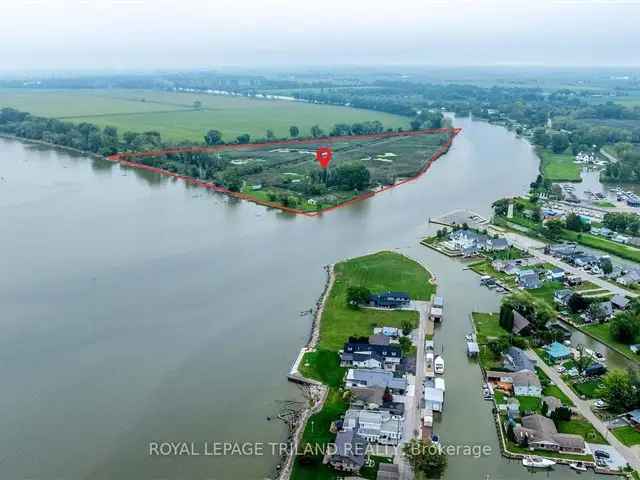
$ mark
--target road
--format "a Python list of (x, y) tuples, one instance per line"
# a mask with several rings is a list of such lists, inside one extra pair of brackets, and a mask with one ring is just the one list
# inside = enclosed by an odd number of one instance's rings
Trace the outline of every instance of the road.
[(413, 381), (414, 389), (407, 394), (405, 402), (405, 409), (404, 432), (402, 440), (396, 451), (395, 463), (399, 464), (400, 480), (411, 480), (414, 474), (402, 454), (402, 446), (407, 442), (413, 438), (417, 438), (421, 428), (421, 402), (423, 390), (425, 371), (425, 334), (429, 311), (431, 303), (424, 301), (412, 301), (412, 309), (418, 311), (419, 315), (419, 322), (416, 343), (416, 374)]
[(614, 294), (630, 297), (635, 297), (639, 295), (605, 280), (566, 263), (551, 255), (543, 253), (544, 243), (520, 234), (513, 232), (503, 232), (504, 237), (512, 244), (518, 248), (526, 251), (537, 258), (543, 261), (554, 265), (570, 273), (579, 277), (585, 281), (591, 282), (601, 288), (605, 289)]
[(569, 397), (574, 404), (577, 411), (588, 420), (601, 435), (616, 449), (635, 470), (640, 470), (640, 459), (634, 454), (632, 450), (623, 444), (609, 431), (604, 423), (592, 412), (590, 402), (580, 399), (563, 380), (558, 372), (549, 366), (532, 350), (528, 350), (528, 354), (533, 358), (537, 360), (537, 364), (544, 372), (560, 389), (564, 393)]

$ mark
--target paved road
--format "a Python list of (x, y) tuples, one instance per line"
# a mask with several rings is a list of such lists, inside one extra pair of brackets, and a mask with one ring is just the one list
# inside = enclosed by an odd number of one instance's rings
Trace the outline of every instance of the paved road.
[(404, 434), (401, 443), (398, 447), (396, 455), (395, 461), (399, 466), (400, 476), (401, 480), (409, 480), (413, 478), (413, 472), (402, 455), (402, 445), (412, 439), (417, 437), (421, 427), (421, 401), (423, 393), (423, 389), (425, 372), (425, 334), (430, 306), (430, 302), (420, 301), (412, 301), (412, 309), (418, 311), (419, 315), (419, 323), (416, 341), (417, 345), (416, 374), (413, 382), (414, 386), (412, 394), (406, 395), (405, 406)]
[(505, 232), (504, 235), (510, 243), (519, 248), (528, 252), (537, 258), (560, 268), (587, 281), (591, 282), (599, 287), (607, 290), (612, 293), (635, 298), (638, 294), (627, 290), (621, 287), (566, 263), (553, 256), (543, 253), (544, 243), (517, 233), (511, 232)]
[(590, 402), (581, 399), (569, 388), (556, 370), (545, 364), (539, 356), (532, 350), (528, 350), (528, 354), (533, 358), (537, 360), (537, 364), (547, 375), (571, 400), (575, 404), (575, 409), (589, 421), (596, 429), (625, 459), (635, 470), (640, 470), (640, 459), (634, 454), (632, 450), (623, 444), (609, 431), (604, 423), (592, 412)]

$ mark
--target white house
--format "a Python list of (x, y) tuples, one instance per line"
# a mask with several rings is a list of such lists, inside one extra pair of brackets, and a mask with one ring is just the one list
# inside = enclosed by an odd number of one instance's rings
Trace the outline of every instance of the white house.
[(430, 409), (437, 412), (442, 412), (443, 408), (444, 400), (444, 391), (434, 387), (426, 387), (424, 391), (425, 408)]
[(388, 411), (379, 411), (350, 409), (345, 414), (342, 428), (346, 431), (351, 431), (356, 430), (358, 435), (373, 443), (377, 443), (387, 445), (397, 445), (402, 437), (403, 427), (403, 423), (400, 417), (391, 415)]

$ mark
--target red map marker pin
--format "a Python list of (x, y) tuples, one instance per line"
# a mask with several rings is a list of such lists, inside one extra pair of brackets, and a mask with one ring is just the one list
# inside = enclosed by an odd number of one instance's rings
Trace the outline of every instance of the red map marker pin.
[(316, 152), (316, 158), (319, 163), (323, 169), (327, 168), (332, 158), (332, 151), (330, 147), (319, 147)]

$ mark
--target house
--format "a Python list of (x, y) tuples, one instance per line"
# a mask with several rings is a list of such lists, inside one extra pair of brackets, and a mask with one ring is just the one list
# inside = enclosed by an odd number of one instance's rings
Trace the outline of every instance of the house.
[(610, 301), (598, 302), (600, 303), (595, 304), (594, 309), (597, 305), (598, 312), (596, 315), (592, 310), (588, 310), (585, 320), (587, 323), (594, 322), (598, 323), (601, 321), (605, 321), (609, 319), (613, 316), (613, 306)]
[(407, 379), (395, 377), (393, 373), (382, 369), (352, 369), (348, 369), (345, 385), (347, 388), (358, 387), (377, 387), (388, 388), (394, 393), (402, 395), (406, 391), (407, 385)]
[(631, 269), (625, 274), (617, 279), (617, 282), (625, 286), (630, 286), (640, 282), (640, 269)]
[(387, 411), (379, 410), (348, 409), (346, 413), (342, 425), (343, 430), (348, 431), (357, 431), (357, 434), (369, 442), (387, 445), (397, 445), (402, 437), (403, 429), (403, 423), (400, 417), (392, 415)]
[(613, 297), (610, 301), (612, 305), (615, 309), (622, 310), (626, 309), (630, 302), (631, 301), (622, 295), (618, 294)]
[(528, 289), (536, 289), (541, 287), (541, 282), (538, 273), (532, 270), (523, 270), (518, 273), (518, 284), (521, 288)]
[(559, 268), (554, 268), (549, 271), (547, 277), (548, 275), (549, 280), (554, 281), (563, 281), (565, 277), (565, 271)]
[(340, 365), (344, 367), (370, 368), (395, 370), (399, 363), (402, 357), (402, 351), (400, 347), (395, 345), (387, 345), (371, 344), (367, 341), (359, 341), (359, 339), (351, 339), (345, 344), (340, 357), (341, 361)]
[(401, 292), (393, 292), (390, 291), (379, 294), (371, 295), (369, 298), (369, 305), (380, 308), (398, 308), (407, 307), (411, 300), (408, 294)]
[(487, 248), (492, 251), (503, 251), (508, 249), (509, 248), (509, 244), (506, 239), (502, 238), (493, 238), (488, 241), (488, 246)]
[(522, 370), (517, 372), (508, 372), (486, 371), (487, 380), (496, 383), (498, 388), (512, 392), (515, 396), (528, 396), (541, 397), (542, 393), (542, 386), (539, 379), (535, 373), (529, 370)]
[(425, 408), (437, 412), (442, 412), (443, 408), (444, 400), (444, 391), (439, 389), (434, 387), (425, 387), (424, 392)]
[(558, 398), (551, 396), (544, 396), (542, 399), (543, 404), (547, 404), (547, 415), (549, 415), (558, 408), (562, 407), (562, 403)]
[(379, 387), (355, 387), (351, 389), (351, 406), (356, 408), (375, 409), (382, 407), (384, 399), (385, 388)]
[(597, 362), (595, 362), (586, 368), (584, 372), (586, 377), (594, 377), (604, 375), (607, 371), (607, 370), (606, 366), (601, 363)]
[(572, 290), (568, 289), (561, 289), (554, 292), (554, 297), (553, 297), (555, 302), (562, 306), (567, 306), (569, 301), (569, 300), (574, 293)]
[(400, 480), (399, 466), (398, 464), (386, 463), (380, 463), (378, 466), (378, 470), (376, 480)]
[(538, 414), (526, 416), (521, 419), (521, 425), (514, 427), (514, 434), (517, 440), (520, 445), (527, 444), (529, 448), (536, 449), (546, 450), (565, 453), (586, 454), (586, 444), (582, 436), (571, 434), (562, 434), (558, 432), (553, 421), (548, 418)]
[(366, 459), (367, 441), (352, 430), (338, 432), (335, 442), (335, 450), (329, 460), (330, 465), (337, 470), (341, 471), (357, 473), (364, 466)]
[(503, 365), (506, 370), (513, 372), (521, 371), (524, 370), (535, 371), (536, 361), (530, 358), (526, 353), (526, 352), (519, 348), (511, 346), (505, 353), (503, 356)]
[(635, 409), (631, 411), (623, 415), (623, 416), (631, 426), (633, 426), (635, 429), (640, 431), (640, 409)]
[(513, 309), (513, 318), (512, 333), (516, 335), (527, 335), (531, 329), (531, 325), (529, 321), (522, 315), (517, 311)]
[(375, 334), (368, 337), (369, 344), (372, 345), (383, 346), (387, 346), (391, 343), (391, 338), (382, 334)]
[(546, 352), (552, 360), (556, 362), (568, 359), (572, 357), (571, 350), (564, 345), (558, 342), (553, 342), (553, 343), (544, 347)]

